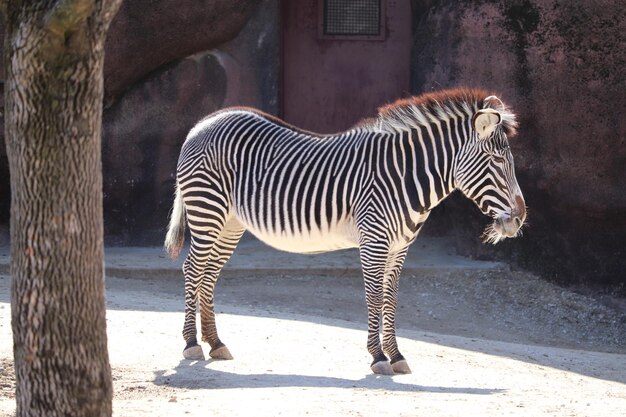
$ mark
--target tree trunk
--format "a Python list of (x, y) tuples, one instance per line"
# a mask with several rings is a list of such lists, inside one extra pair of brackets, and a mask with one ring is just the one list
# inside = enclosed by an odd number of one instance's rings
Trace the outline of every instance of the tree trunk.
[(103, 50), (106, 32), (121, 0), (74, 0), (40, 1), (12, 0), (2, 4), (5, 14), (5, 107), (6, 111), (5, 130), (11, 180), (11, 227), (12, 323), (17, 390), (17, 416), (111, 416), (112, 385), (107, 347), (104, 292), (101, 145), (102, 86)]

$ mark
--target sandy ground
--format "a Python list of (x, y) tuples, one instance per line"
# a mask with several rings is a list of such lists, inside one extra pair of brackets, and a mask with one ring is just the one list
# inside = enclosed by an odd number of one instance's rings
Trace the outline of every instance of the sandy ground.
[[(626, 409), (626, 315), (591, 298), (568, 292), (522, 272), (460, 270), (403, 276), (398, 317), (400, 347), (413, 370), (412, 375), (376, 376), (369, 371), (370, 358), (365, 348), (366, 334), (365, 306), (361, 278), (351, 273), (340, 277), (303, 273), (299, 274), (227, 276), (218, 284), (217, 303), (219, 333), (234, 355), (236, 360), (195, 362), (182, 360), (182, 278), (161, 276), (141, 279), (107, 277), (109, 349), (114, 381), (114, 416), (326, 416), (337, 415), (360, 416), (624, 416)], [(0, 416), (14, 415), (14, 402), (9, 298), (10, 278), (0, 274)]]

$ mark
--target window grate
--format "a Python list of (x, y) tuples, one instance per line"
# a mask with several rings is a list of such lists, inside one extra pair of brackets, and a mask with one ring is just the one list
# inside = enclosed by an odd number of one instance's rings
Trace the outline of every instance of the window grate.
[(324, 0), (323, 21), (323, 34), (334, 36), (381, 36), (381, 0)]

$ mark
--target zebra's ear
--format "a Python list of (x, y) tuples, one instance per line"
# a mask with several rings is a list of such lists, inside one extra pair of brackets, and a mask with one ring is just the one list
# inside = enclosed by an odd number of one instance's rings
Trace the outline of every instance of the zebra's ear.
[(475, 114), (473, 120), (473, 125), (480, 139), (484, 139), (490, 136), (495, 129), (497, 125), (501, 123), (502, 118), (499, 112), (492, 109), (488, 108), (479, 110)]

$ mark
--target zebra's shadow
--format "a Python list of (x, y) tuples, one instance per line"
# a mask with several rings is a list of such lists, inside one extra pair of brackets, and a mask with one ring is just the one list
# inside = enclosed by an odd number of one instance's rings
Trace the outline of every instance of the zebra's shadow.
[(154, 372), (155, 376), (153, 381), (155, 385), (189, 389), (204, 389), (265, 388), (296, 387), (362, 389), (402, 392), (417, 392), (451, 394), (491, 395), (505, 392), (505, 389), (492, 389), (465, 387), (451, 387), (429, 386), (401, 382), (394, 379), (396, 377), (369, 374), (358, 380), (338, 377), (290, 374), (279, 374), (271, 372), (260, 374), (240, 374), (213, 369), (210, 364), (216, 361), (211, 360), (205, 361), (195, 361), (183, 360), (173, 369), (174, 373), (168, 370), (159, 370)]

